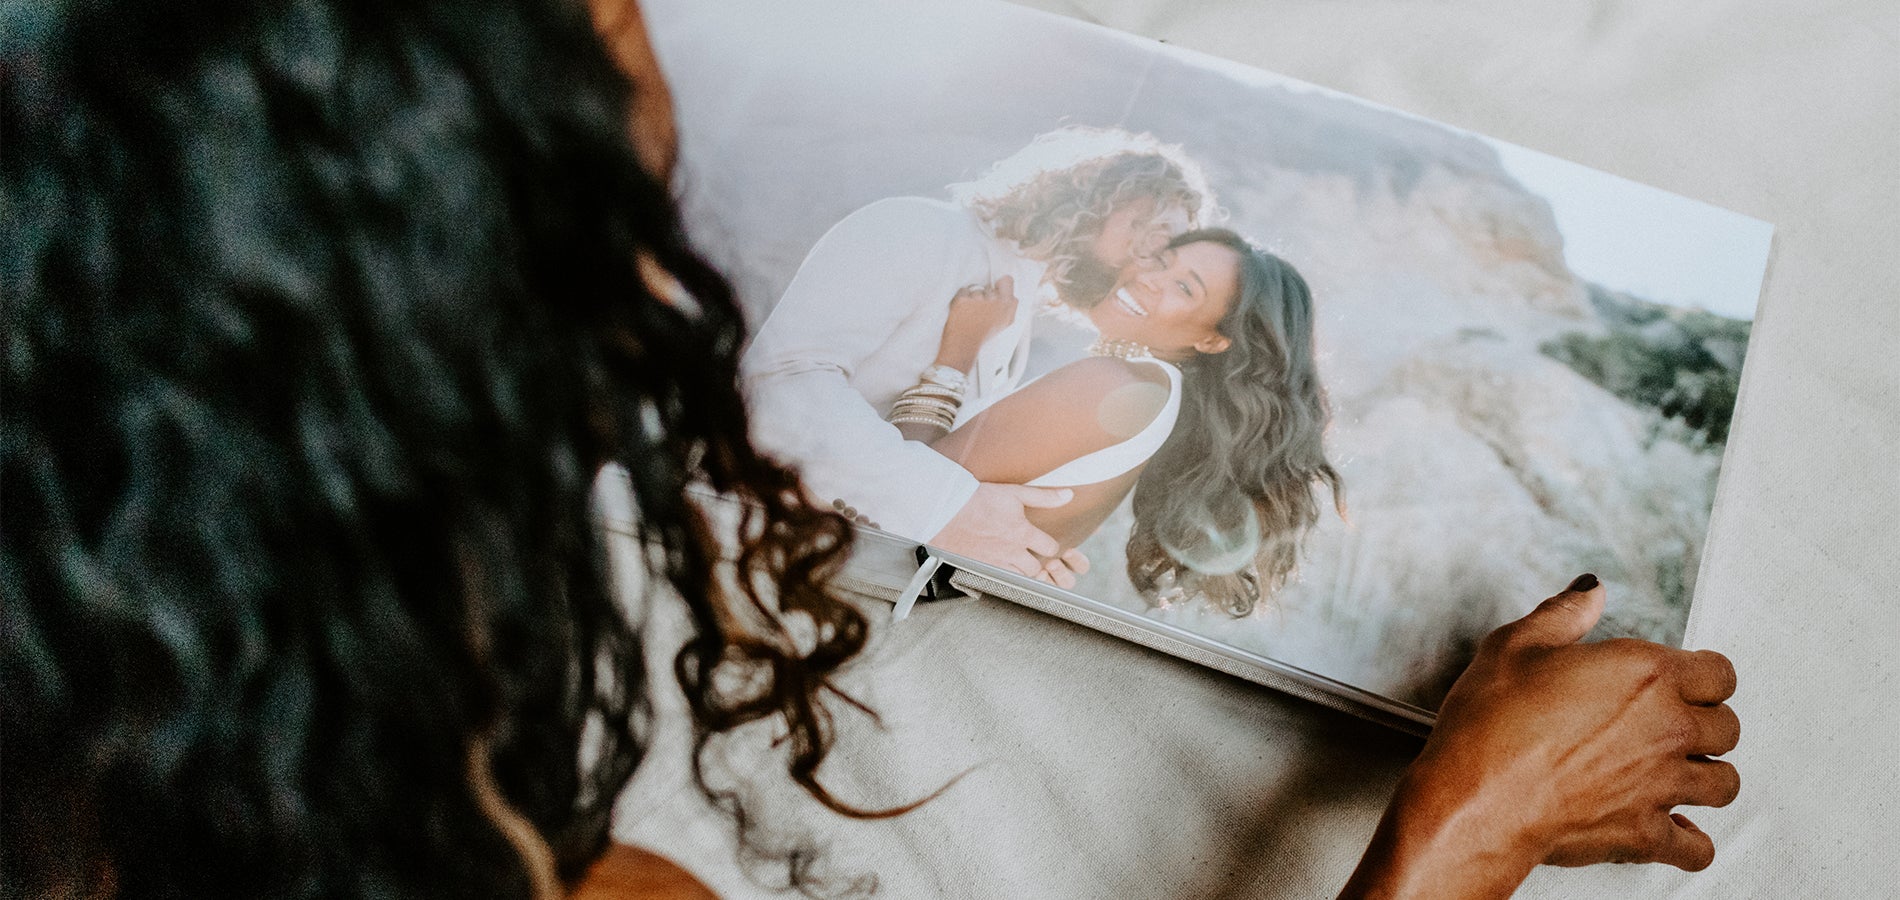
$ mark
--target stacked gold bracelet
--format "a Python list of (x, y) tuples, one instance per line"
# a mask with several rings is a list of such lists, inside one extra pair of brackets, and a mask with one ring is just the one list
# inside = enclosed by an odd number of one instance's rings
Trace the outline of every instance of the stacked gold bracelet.
[(962, 401), (966, 382), (964, 373), (948, 366), (934, 365), (923, 373), (918, 384), (902, 392), (894, 404), (886, 420), (893, 424), (927, 424), (947, 432), (951, 430)]

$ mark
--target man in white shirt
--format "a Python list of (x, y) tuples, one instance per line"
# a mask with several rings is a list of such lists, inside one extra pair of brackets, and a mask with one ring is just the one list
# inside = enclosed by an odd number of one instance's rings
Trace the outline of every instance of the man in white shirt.
[(958, 422), (1020, 385), (1037, 306), (1054, 300), (1085, 308), (1105, 298), (1121, 268), (1159, 249), (1171, 234), (1206, 223), (1215, 206), (1202, 172), (1176, 149), (1144, 135), (1101, 129), (1069, 128), (1043, 135), (975, 182), (954, 187), (952, 201), (907, 197), (879, 200), (847, 216), (817, 242), (743, 358), (742, 371), (749, 394), (754, 438), (765, 449), (799, 465), (808, 488), (860, 523), (1069, 585), (1081, 557), (1056, 558), (1057, 543), (1026, 520), (1025, 506), (1060, 506), (1069, 491), (983, 483), (924, 444), (906, 441), (885, 418), (900, 393), (917, 384), (935, 359), (951, 299), (962, 289), (1011, 279), (1018, 306), (1014, 320), (985, 342), (964, 382)]

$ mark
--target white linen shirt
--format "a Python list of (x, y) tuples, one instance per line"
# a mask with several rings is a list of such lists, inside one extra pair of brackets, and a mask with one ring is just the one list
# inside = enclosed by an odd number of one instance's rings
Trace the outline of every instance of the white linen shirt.
[(919, 542), (930, 541), (972, 496), (978, 484), (969, 472), (922, 443), (906, 441), (884, 418), (901, 392), (915, 384), (936, 358), (950, 302), (961, 288), (1013, 276), (1019, 307), (1014, 321), (983, 345), (967, 385), (959, 422), (976, 413), (1020, 384), (1028, 352), (1031, 323), (1041, 299), (1054, 293), (1043, 281), (1047, 266), (1021, 256), (1015, 244), (995, 237), (971, 210), (946, 201), (901, 196), (871, 203), (841, 220), (816, 243), (743, 357), (741, 368), (751, 412), (753, 440), (768, 453), (798, 466), (808, 488), (823, 502), (844, 504), (880, 528)]

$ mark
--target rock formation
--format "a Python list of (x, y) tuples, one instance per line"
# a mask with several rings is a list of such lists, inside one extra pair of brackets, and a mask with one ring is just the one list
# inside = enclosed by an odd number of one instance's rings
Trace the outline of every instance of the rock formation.
[[(1130, 125), (1182, 143), (1208, 166), (1235, 226), (1297, 265), (1315, 290), (1322, 374), (1336, 412), (1328, 448), (1345, 481), (1351, 521), (1327, 516), (1309, 539), (1301, 577), (1247, 618), (1233, 619), (1190, 602), (1150, 612), (1153, 616), (1314, 671), (1427, 707), (1435, 706), (1482, 635), (1589, 570), (1609, 585), (1610, 605), (1595, 637), (1626, 635), (1679, 643), (1700, 562), (1722, 446), (1665, 412), (1668, 403), (1603, 386), (1583, 374), (1589, 363), (1551, 350), (1619, 337), (1673, 377), (1691, 358), (1698, 372), (1738, 371), (1747, 324), (1709, 325), (1707, 314), (1674, 312), (1586, 284), (1564, 265), (1563, 240), (1547, 204), (1510, 177), (1484, 140), (1322, 93), (1253, 86), (1241, 97), (1135, 105)], [(1125, 585), (1120, 567), (1126, 508), (1084, 548), (1097, 563), (1082, 592), (1146, 609)], [(1195, 110), (1246, 109), (1201, 131)], [(1203, 76), (1191, 90), (1214, 92)]]

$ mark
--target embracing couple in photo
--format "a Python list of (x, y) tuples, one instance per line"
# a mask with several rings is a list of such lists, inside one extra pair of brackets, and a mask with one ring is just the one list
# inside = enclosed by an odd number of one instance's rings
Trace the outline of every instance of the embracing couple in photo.
[[(1198, 597), (1240, 616), (1293, 571), (1300, 536), (1318, 520), (1315, 482), (1339, 495), (1339, 479), (1321, 447), (1330, 412), (1314, 364), (1312, 299), (1306, 283), (1289, 264), (1229, 230), (1212, 227), (1218, 207), (1197, 164), (1151, 137), (1107, 129), (1066, 128), (1040, 137), (975, 182), (953, 186), (951, 201), (906, 197), (879, 200), (847, 216), (815, 244), (741, 363), (758, 444), (798, 466), (810, 491), (855, 521), (1067, 588), (1089, 567), (1079, 547), (1133, 491), (1133, 524), (1127, 546), (1128, 576), (1151, 603)], [(1060, 312), (1099, 333), (1086, 354), (1024, 384), (1034, 322), (1044, 312)]]

